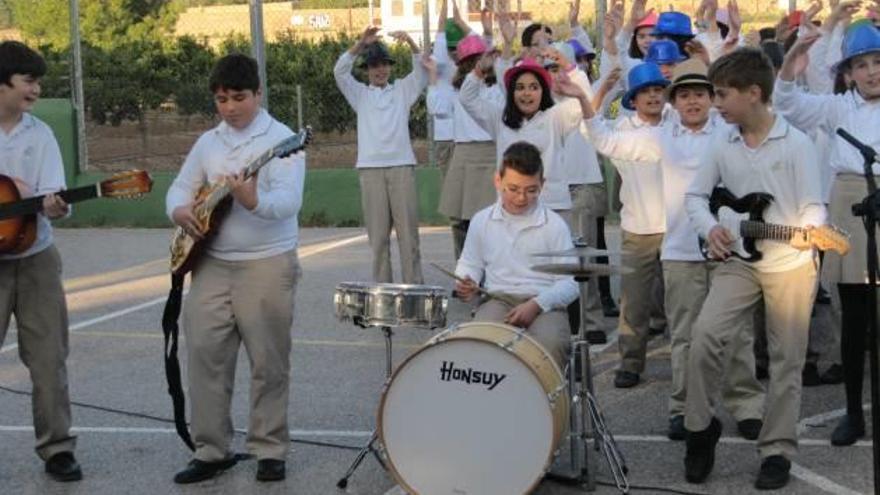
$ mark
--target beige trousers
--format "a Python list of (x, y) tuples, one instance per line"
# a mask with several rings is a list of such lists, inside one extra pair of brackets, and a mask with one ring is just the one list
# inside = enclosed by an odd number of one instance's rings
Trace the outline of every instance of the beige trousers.
[(620, 370), (636, 373), (643, 373), (645, 366), (647, 342), (649, 338), (649, 327), (652, 313), (662, 313), (663, 301), (662, 269), (659, 258), (663, 238), (663, 234), (653, 234), (643, 235), (622, 231), (622, 247), (621, 256), (622, 266), (630, 270), (621, 275), (621, 296), (618, 345), (621, 358)]
[[(602, 216), (607, 209), (607, 195), (603, 184), (578, 184), (569, 186), (572, 203), (571, 213), (568, 220), (568, 224), (573, 236), (582, 240), (589, 246), (596, 247), (598, 237), (597, 232), (597, 217)], [(587, 282), (586, 331), (605, 330), (597, 277), (591, 277)]]
[[(555, 360), (561, 369), (565, 369), (571, 338), (570, 328), (567, 313), (563, 310), (553, 310), (539, 314), (526, 331), (531, 336), (543, 346)], [(480, 305), (472, 321), (481, 321), (503, 323), (506, 315), (512, 308), (512, 306), (494, 299), (490, 299)]]
[(208, 462), (218, 461), (232, 456), (231, 445), (234, 432), (230, 412), (238, 351), (243, 342), (250, 364), (250, 414), (246, 444), (249, 451), (259, 459), (285, 459), (289, 448), (289, 432), (287, 423), (291, 338), (295, 288), (301, 274), (296, 251), (258, 260), (226, 261), (207, 256), (202, 259), (193, 273), (190, 291), (186, 299), (184, 315), (193, 439), (196, 447), (195, 459)]
[(685, 427), (691, 431), (701, 431), (708, 427), (714, 412), (714, 393), (723, 371), (724, 362), (723, 355), (728, 346), (744, 328), (742, 322), (751, 320), (754, 307), (763, 298), (766, 310), (770, 376), (763, 427), (758, 440), (760, 456), (783, 455), (791, 459), (797, 450), (797, 424), (800, 412), (801, 392), (801, 371), (804, 364), (808, 337), (811, 308), (816, 289), (816, 265), (811, 262), (787, 271), (769, 273), (759, 272), (745, 262), (728, 261), (716, 269), (708, 296), (694, 326), (688, 364)]
[[(669, 417), (684, 415), (687, 392), (687, 368), (692, 339), (692, 329), (708, 293), (712, 274), (718, 264), (693, 261), (674, 261), (664, 260), (663, 265), (665, 296), (665, 306), (671, 338), (672, 392), (669, 399)], [(763, 414), (764, 389), (756, 378), (752, 335), (749, 327), (737, 332), (725, 354), (724, 360), (726, 373), (721, 392), (722, 403), (738, 421), (761, 418)]]
[(0, 346), (2, 346), (10, 321), (11, 315), (15, 315), (18, 334), (18, 349), (20, 358), (29, 371), (33, 387), (32, 410), (37, 453), (44, 461), (60, 452), (73, 452), (77, 439), (70, 434), (71, 414), (66, 365), (65, 361), (69, 353), (67, 308), (61, 280), (62, 269), (60, 255), (53, 245), (29, 257), (13, 260), (0, 260)]
[(359, 175), (363, 215), (373, 256), (373, 278), (375, 282), (392, 283), (393, 277), (390, 256), (390, 238), (392, 226), (396, 233), (400, 252), (403, 283), (418, 284), (423, 283), (420, 257), (418, 223), (418, 202), (414, 166), (400, 166), (398, 167), (370, 168), (359, 169)]

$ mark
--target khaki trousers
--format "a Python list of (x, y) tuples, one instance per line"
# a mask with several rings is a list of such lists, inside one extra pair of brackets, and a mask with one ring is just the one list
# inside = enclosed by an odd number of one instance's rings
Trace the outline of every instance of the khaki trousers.
[(701, 431), (707, 429), (714, 414), (714, 392), (723, 370), (723, 354), (738, 332), (744, 331), (743, 321), (750, 321), (755, 307), (763, 297), (766, 311), (768, 346), (770, 361), (770, 379), (763, 425), (758, 441), (759, 454), (764, 458), (773, 455), (783, 455), (790, 459), (797, 452), (797, 422), (799, 418), (801, 397), (801, 371), (804, 365), (809, 329), (811, 308), (816, 289), (816, 265), (811, 262), (784, 272), (763, 273), (756, 270), (744, 262), (728, 261), (716, 269), (708, 296), (694, 326), (688, 365), (685, 427), (691, 431)]
[(59, 452), (73, 452), (77, 437), (70, 435), (71, 413), (66, 365), (65, 361), (69, 353), (67, 308), (61, 280), (62, 267), (60, 256), (55, 246), (51, 246), (46, 249), (28, 257), (14, 260), (0, 260), (0, 346), (2, 346), (10, 321), (11, 315), (15, 315), (18, 334), (18, 349), (21, 360), (28, 369), (33, 386), (32, 411), (36, 442), (36, 451), (40, 458), (46, 460)]
[(363, 215), (373, 256), (373, 278), (375, 282), (392, 283), (393, 277), (390, 256), (390, 238), (392, 226), (396, 232), (400, 254), (403, 282), (409, 284), (422, 284), (423, 280), (420, 258), (418, 223), (418, 199), (413, 166), (400, 166), (398, 167), (368, 168), (359, 169), (359, 176)]
[[(687, 368), (692, 339), (692, 329), (709, 290), (712, 273), (718, 264), (693, 261), (673, 261), (665, 260), (663, 264), (665, 295), (665, 306), (671, 338), (672, 392), (669, 399), (669, 417), (684, 415), (687, 392)], [(752, 350), (753, 340), (748, 327), (742, 331), (738, 331), (726, 352), (724, 360), (726, 373), (721, 392), (721, 401), (737, 421), (762, 418), (763, 414), (764, 390), (755, 376), (755, 364)]]
[[(607, 209), (607, 195), (603, 184), (576, 184), (569, 186), (572, 203), (572, 207), (568, 223), (573, 236), (582, 239), (588, 246), (596, 247), (598, 239), (597, 226), (597, 217), (603, 215)], [(587, 289), (586, 320), (586, 331), (604, 330), (604, 319), (598, 285), (598, 277), (589, 277)]]
[[(525, 331), (543, 346), (555, 360), (561, 369), (565, 369), (571, 337), (570, 327), (568, 321), (568, 316), (564, 310), (554, 310), (540, 314)], [(490, 299), (480, 305), (472, 321), (479, 321), (503, 323), (506, 315), (512, 308), (512, 306), (494, 299)]]
[(184, 315), (193, 439), (196, 447), (195, 459), (212, 463), (230, 457), (233, 428), (230, 411), (238, 352), (243, 342), (250, 364), (250, 408), (248, 432), (246, 443), (248, 450), (259, 459), (285, 459), (289, 448), (289, 432), (287, 424), (291, 338), (295, 288), (301, 274), (296, 251), (292, 250), (282, 254), (258, 260), (226, 261), (207, 256), (202, 259), (193, 273), (190, 291), (186, 299)]
[(652, 312), (662, 312), (663, 302), (662, 269), (659, 258), (663, 238), (663, 234), (653, 234), (643, 235), (622, 231), (622, 247), (621, 258), (623, 267), (632, 270), (621, 275), (621, 295), (618, 345), (621, 358), (620, 370), (641, 374), (645, 367), (647, 342), (649, 338), (649, 328)]

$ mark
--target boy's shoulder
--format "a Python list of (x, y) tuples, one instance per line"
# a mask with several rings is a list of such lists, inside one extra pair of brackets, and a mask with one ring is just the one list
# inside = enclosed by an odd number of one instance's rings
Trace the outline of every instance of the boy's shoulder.
[(39, 138), (44, 139), (50, 138), (54, 140), (57, 140), (51, 127), (45, 122), (29, 112), (22, 113), (22, 123), (30, 132), (34, 132)]

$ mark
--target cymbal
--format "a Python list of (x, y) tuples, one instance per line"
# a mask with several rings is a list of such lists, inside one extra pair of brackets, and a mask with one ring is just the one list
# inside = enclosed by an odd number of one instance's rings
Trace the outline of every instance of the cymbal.
[(605, 257), (620, 253), (603, 249), (598, 249), (588, 246), (583, 246), (581, 247), (576, 247), (560, 251), (557, 251), (533, 254), (532, 256), (541, 257), (569, 257), (588, 258)]
[(591, 263), (553, 263), (549, 264), (545, 264), (531, 265), (533, 270), (545, 273), (568, 275), (579, 277), (596, 276), (605, 276), (623, 273), (625, 272), (629, 273), (630, 269), (622, 267), (611, 265)]

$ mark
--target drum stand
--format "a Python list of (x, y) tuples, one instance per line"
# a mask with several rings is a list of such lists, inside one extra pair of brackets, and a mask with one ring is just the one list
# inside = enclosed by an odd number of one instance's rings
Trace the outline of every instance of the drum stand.
[[(341, 489), (346, 489), (349, 480), (366, 456), (371, 452), (383, 469), (387, 469), (379, 450), (375, 445), (378, 439), (378, 433), (376, 428), (373, 429), (369, 442), (363, 446), (342, 478), (337, 483), (337, 487)], [(392, 374), (392, 338), (393, 333), (390, 326), (381, 326), (385, 339), (386, 360), (385, 375), (386, 384), (390, 379)]]
[[(588, 491), (594, 491), (596, 486), (596, 458), (590, 455), (588, 446), (591, 439), (595, 451), (602, 450), (617, 487), (621, 493), (628, 493), (629, 485), (626, 475), (628, 471), (625, 460), (619, 450), (611, 432), (608, 430), (594, 394), (589, 346), (586, 336), (587, 276), (574, 276), (580, 288), (580, 328), (578, 334), (572, 338), (571, 349), (567, 371), (572, 407), (570, 415), (570, 473), (549, 473), (548, 478), (564, 482), (580, 484)], [(578, 360), (580, 369), (578, 374)]]

